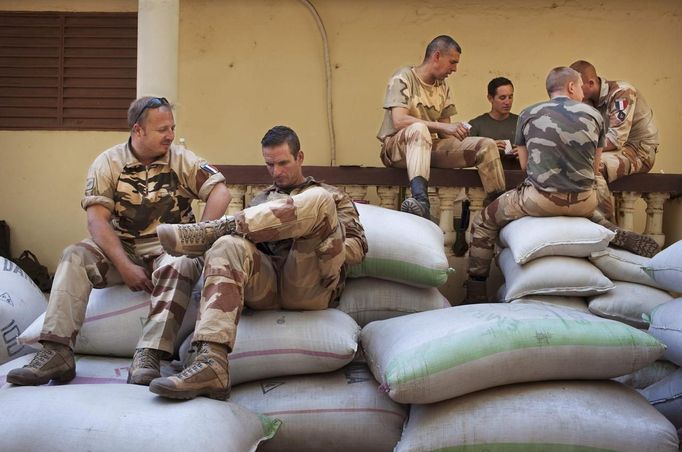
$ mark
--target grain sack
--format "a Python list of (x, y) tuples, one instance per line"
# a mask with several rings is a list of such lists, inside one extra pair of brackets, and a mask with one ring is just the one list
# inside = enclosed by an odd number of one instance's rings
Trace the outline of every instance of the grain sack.
[(369, 250), (362, 263), (350, 266), (348, 276), (352, 278), (359, 277), (371, 277), (390, 280), (420, 287), (439, 287), (447, 281), (448, 274), (453, 271), (449, 266), (444, 250), (444, 240), (443, 231), (433, 222), (417, 216), (376, 206), (356, 203), (368, 243)]
[(605, 276), (612, 280), (624, 281), (634, 283), (660, 288), (659, 284), (645, 272), (644, 268), (649, 264), (650, 258), (640, 256), (622, 249), (608, 248), (602, 251), (592, 253), (589, 258), (590, 262), (602, 271)]
[(554, 217), (524, 217), (511, 222), (501, 229), (499, 238), (502, 246), (511, 250), (515, 261), (519, 264), (523, 264), (540, 257), (549, 256), (587, 257), (593, 252), (605, 249), (616, 234), (604, 227), (585, 218), (558, 216)]
[(450, 307), (448, 300), (435, 288), (420, 288), (385, 280), (373, 278), (348, 279), (340, 300), (338, 309), (348, 314), (362, 327), (375, 320), (382, 320), (412, 313)]
[(537, 259), (521, 266), (515, 262), (510, 249), (503, 249), (498, 258), (498, 264), (504, 276), (506, 290), (502, 295), (502, 300), (510, 300), (533, 295), (551, 295), (584, 297), (606, 292), (614, 288), (614, 284), (586, 259), (560, 256), (550, 256)]
[(534, 303), (551, 305), (552, 306), (575, 310), (586, 313), (589, 313), (589, 311), (586, 300), (580, 297), (573, 297), (553, 296), (549, 295), (545, 296), (541, 295), (534, 295), (516, 299), (511, 301), (511, 303), (527, 303), (532, 304)]
[(651, 312), (648, 333), (659, 340), (667, 346), (665, 353), (662, 357), (682, 367), (682, 298), (678, 298), (674, 300), (659, 306)]
[(650, 259), (649, 263), (644, 270), (663, 288), (671, 291), (682, 292), (682, 239), (661, 251)]
[(403, 423), (407, 416), (407, 407), (395, 403), (387, 396), (377, 390), (378, 385), (364, 364), (352, 364), (339, 371), (320, 375), (288, 377), (248, 383), (234, 387), (229, 400), (253, 411), (281, 420), (282, 424), (276, 437), (262, 446), (259, 451), (300, 452), (392, 451), (400, 438)]
[[(145, 292), (134, 292), (124, 285), (118, 285), (101, 289), (93, 289), (90, 296), (83, 325), (78, 335), (74, 352), (83, 354), (104, 355), (126, 357), (132, 357), (139, 339), (142, 333), (142, 328), (150, 310), (150, 296)], [(176, 345), (180, 344), (194, 328), (198, 310), (199, 291), (201, 286), (196, 286), (192, 298), (176, 339)], [(18, 340), (22, 344), (39, 349), (42, 345), (38, 342), (44, 319), (44, 313), (34, 321), (21, 335)]]
[(395, 452), (436, 450), (469, 451), (585, 451), (589, 450), (631, 452), (656, 451), (677, 451), (678, 443), (676, 429), (641, 396), (633, 390), (615, 382), (603, 381), (563, 381), (520, 384), (491, 389), (431, 405), (413, 405), (401, 439)]
[(218, 401), (202, 397), (187, 401), (177, 402), (155, 396), (145, 386), (131, 385), (66, 385), (41, 387), (16, 387), (0, 392), (0, 403), (5, 413), (22, 413), (16, 416), (5, 416), (0, 424), (0, 450), (17, 452), (42, 450), (71, 452), (76, 451), (130, 451), (137, 450), (167, 452), (172, 450), (237, 452), (254, 451), (260, 442), (273, 436), (278, 428), (279, 421), (256, 414), (234, 403)]
[(400, 403), (431, 403), (496, 386), (521, 382), (563, 379), (606, 379), (630, 373), (653, 362), (662, 355), (665, 346), (649, 335), (622, 323), (567, 309), (535, 304), (495, 304), (466, 305), (415, 314), (371, 323), (362, 330), (361, 342), (373, 375), (392, 399)]
[(630, 374), (614, 378), (612, 379), (635, 389), (643, 389), (652, 385), (662, 380), (675, 372), (680, 368), (676, 364), (663, 360), (658, 360), (653, 363)]
[[(588, 298), (588, 304), (590, 312), (601, 317), (617, 320), (638, 328), (647, 329), (649, 325), (648, 316), (653, 309), (662, 304), (671, 301), (673, 297), (668, 292), (655, 288), (639, 284), (620, 281), (613, 281), (615, 288), (607, 293)], [(642, 318), (644, 313), (646, 317)]]
[(663, 415), (678, 428), (682, 428), (682, 370), (678, 370), (656, 383), (639, 392)]
[(0, 364), (32, 352), (32, 349), (18, 342), (18, 338), (46, 308), (46, 301), (45, 296), (25, 272), (13, 262), (0, 256), (0, 331), (1, 335), (0, 348)]
[[(244, 310), (239, 322), (234, 350), (228, 355), (230, 376), (233, 384), (281, 376), (330, 372), (340, 369), (352, 360), (357, 349), (360, 329), (356, 322), (346, 314), (336, 309), (327, 309), (319, 311), (264, 311)], [(191, 340), (191, 335), (180, 349), (180, 359), (187, 364)]]

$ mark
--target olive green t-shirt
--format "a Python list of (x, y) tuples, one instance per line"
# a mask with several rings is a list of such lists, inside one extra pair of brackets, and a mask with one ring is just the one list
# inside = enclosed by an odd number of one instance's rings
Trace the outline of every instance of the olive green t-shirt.
[(511, 143), (514, 143), (518, 116), (512, 113), (504, 120), (497, 120), (491, 117), (488, 112), (481, 115), (469, 121), (469, 123), (472, 127), (469, 131), (469, 136), (474, 136), (491, 138), (495, 140), (510, 140)]

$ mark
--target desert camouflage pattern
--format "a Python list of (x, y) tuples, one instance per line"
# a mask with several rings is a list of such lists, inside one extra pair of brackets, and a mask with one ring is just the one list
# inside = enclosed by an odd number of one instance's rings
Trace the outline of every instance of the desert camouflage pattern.
[(519, 116), (516, 135), (516, 145), (525, 146), (528, 151), (527, 180), (539, 190), (550, 192), (583, 192), (593, 189), (595, 182), (594, 160), (597, 148), (604, 147), (605, 133), (603, 118), (597, 110), (585, 104), (572, 100), (567, 97), (556, 97), (550, 100), (533, 105), (523, 110)]
[[(472, 237), (469, 252), (469, 275), (478, 278), (488, 278), (495, 245), (501, 228), (510, 222), (526, 216), (546, 217), (551, 216), (574, 216), (591, 218), (597, 205), (597, 195), (595, 190), (588, 190), (584, 192), (571, 192), (567, 193), (551, 192), (540, 190), (529, 182), (525, 181), (515, 189), (505, 192), (474, 218), (471, 231)], [(602, 218), (595, 218), (599, 223)]]
[(84, 209), (96, 204), (103, 205), (112, 212), (112, 225), (119, 238), (134, 240), (156, 238), (156, 226), (162, 223), (173, 224), (195, 222), (190, 203), (197, 198), (205, 201), (215, 185), (224, 182), (224, 176), (211, 167), (189, 150), (173, 145), (167, 154), (146, 166), (140, 163), (135, 156), (129, 141), (113, 147), (99, 155), (91, 166), (88, 173), (85, 192), (81, 204)]
[[(390, 110), (395, 107), (400, 107), (408, 109), (408, 114), (419, 119), (430, 121), (437, 121), (443, 118), (449, 118), (457, 113), (448, 85), (443, 81), (437, 81), (432, 85), (426, 84), (420, 80), (412, 66), (406, 66), (397, 70), (389, 80), (387, 88), (383, 107), (385, 111), (383, 122), (377, 136), (380, 141), (396, 133), (398, 129), (394, 126)], [(435, 132), (432, 138), (437, 138)]]
[(600, 97), (597, 107), (608, 124), (606, 139), (617, 147), (614, 151), (605, 151), (602, 157), (602, 172), (609, 182), (630, 174), (650, 171), (654, 164), (657, 149), (660, 141), (658, 131), (653, 118), (653, 112), (642, 94), (628, 82), (622, 81), (609, 81), (602, 79)]
[(498, 149), (494, 140), (480, 137), (468, 137), (463, 140), (452, 137), (443, 139), (433, 138), (426, 125), (419, 123), (415, 123), (386, 138), (383, 143), (380, 156), (385, 166), (389, 167), (406, 168), (409, 180), (419, 176), (429, 179), (431, 167), (444, 168), (459, 168), (476, 167), (486, 193), (502, 193), (505, 189), (505, 183), (504, 172)]
[(318, 310), (324, 309), (341, 294), (345, 278), (344, 264), (362, 258), (367, 250), (367, 244), (357, 211), (348, 196), (334, 187), (321, 184), (308, 177), (306, 183), (287, 194), (273, 186), (253, 199), (252, 205), (236, 215), (237, 234), (220, 237), (205, 254), (204, 285), (201, 297), (200, 313), (193, 339), (194, 343), (203, 341), (225, 344), (232, 349), (241, 312), (244, 305), (256, 310), (275, 309)]
[[(43, 326), (40, 337), (40, 341), (52, 341), (74, 348), (77, 336), (83, 324), (91, 290), (95, 288), (103, 288), (122, 283), (121, 276), (109, 259), (93, 240), (87, 239), (66, 248), (56, 271)], [(154, 348), (170, 354), (174, 352), (174, 342), (188, 305), (193, 287), (201, 276), (202, 260), (183, 257), (173, 257), (164, 253), (158, 241), (151, 240), (143, 243), (124, 242), (124, 249), (131, 261), (149, 270), (154, 289), (150, 296), (151, 304), (149, 317), (144, 326), (138, 348)]]

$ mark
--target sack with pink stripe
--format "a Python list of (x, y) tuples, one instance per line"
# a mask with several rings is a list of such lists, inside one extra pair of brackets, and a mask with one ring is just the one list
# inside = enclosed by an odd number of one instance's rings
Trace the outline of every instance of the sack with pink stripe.
[(272, 440), (260, 446), (258, 451), (301, 452), (392, 451), (400, 438), (403, 424), (407, 417), (407, 406), (392, 401), (387, 394), (377, 390), (378, 384), (364, 364), (352, 363), (337, 372), (316, 375), (306, 375), (264, 380), (235, 386), (231, 392), (230, 401), (256, 412), (283, 421), (280, 431)]
[[(360, 328), (350, 316), (338, 309), (326, 309), (319, 311), (260, 311), (244, 310), (238, 325), (234, 349), (228, 357), (231, 382), (235, 385), (244, 382), (280, 376), (329, 372), (340, 369), (352, 360), (357, 349)], [(191, 352), (191, 336), (180, 347), (179, 355), (182, 362), (187, 363)]]
[[(150, 310), (150, 295), (144, 292), (133, 292), (125, 285), (118, 285), (101, 289), (93, 289), (89, 300), (83, 325), (76, 342), (75, 352), (82, 354), (103, 355), (125, 357), (132, 357), (139, 339), (142, 333), (142, 328)], [(176, 339), (176, 344), (180, 344), (193, 329), (197, 317), (199, 293), (195, 291)], [(19, 336), (18, 343), (37, 348), (42, 347), (38, 341), (44, 319), (44, 312)], [(202, 287), (198, 285), (194, 289)]]

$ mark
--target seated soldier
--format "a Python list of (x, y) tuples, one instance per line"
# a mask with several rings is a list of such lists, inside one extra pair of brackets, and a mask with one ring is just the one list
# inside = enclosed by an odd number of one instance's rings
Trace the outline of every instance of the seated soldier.
[(623, 230), (605, 220), (597, 210), (597, 194), (595, 188), (595, 176), (599, 170), (600, 157), (605, 137), (604, 119), (597, 110), (581, 102), (583, 98), (582, 83), (578, 71), (565, 67), (559, 67), (551, 70), (546, 80), (546, 88), (551, 100), (527, 107), (520, 114), (517, 126), (516, 141), (521, 167), (528, 173), (525, 181), (515, 189), (508, 191), (495, 200), (473, 219), (465, 302), (487, 302), (486, 283), (495, 246), (500, 229), (513, 220), (526, 216), (570, 216), (587, 217), (617, 233), (611, 243), (642, 255), (651, 256), (659, 249), (654, 239)]
[(278, 126), (268, 131), (261, 141), (264, 160), (274, 184), (258, 194), (245, 210), (218, 220), (179, 227), (168, 225), (158, 227), (159, 240), (169, 254), (200, 255), (205, 252), (204, 285), (201, 296), (200, 315), (193, 337), (193, 344), (199, 350), (193, 362), (183, 371), (170, 377), (152, 380), (150, 391), (168, 398), (187, 399), (202, 395), (225, 400), (230, 392), (228, 354), (234, 347), (240, 314), (244, 305), (257, 310), (274, 309), (317, 310), (326, 309), (340, 294), (344, 286), (346, 264), (360, 263), (367, 251), (367, 244), (357, 211), (350, 197), (341, 190), (303, 175), (302, 167), (304, 156), (296, 133), (288, 127)]
[(491, 138), (495, 140), (502, 159), (506, 156), (505, 151), (510, 154), (516, 154), (515, 147), (511, 147), (515, 141), (515, 135), (518, 116), (511, 112), (514, 95), (514, 87), (512, 83), (509, 79), (502, 77), (493, 78), (488, 84), (487, 89), (487, 98), (491, 105), (491, 110), (476, 117), (468, 122), (472, 126), (469, 132), (470, 136), (478, 136)]
[(504, 174), (497, 146), (491, 138), (469, 137), (468, 124), (463, 122), (451, 123), (451, 117), (457, 112), (445, 79), (456, 70), (460, 60), (461, 48), (450, 36), (435, 37), (427, 47), (423, 62), (418, 67), (406, 66), (398, 69), (389, 81), (383, 106), (385, 110), (383, 122), (377, 137), (382, 143), (380, 158), (386, 167), (406, 168), (410, 184), (411, 196), (403, 201), (400, 207), (402, 211), (429, 218), (430, 206), (428, 194), (428, 182), (431, 167), (444, 168), (462, 168), (476, 166), (484, 189), (487, 194), (485, 205), (505, 190)]

